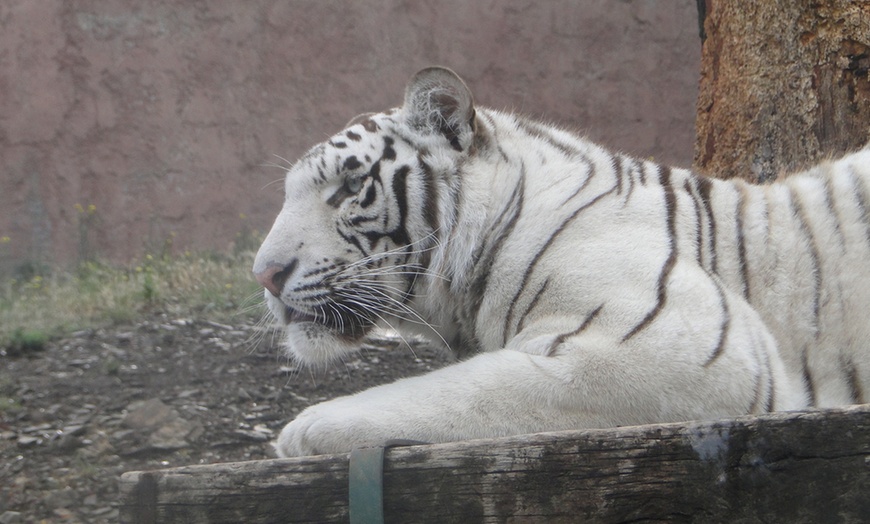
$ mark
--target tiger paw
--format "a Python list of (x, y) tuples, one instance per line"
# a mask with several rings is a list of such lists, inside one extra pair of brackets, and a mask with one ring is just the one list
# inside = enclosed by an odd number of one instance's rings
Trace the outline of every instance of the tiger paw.
[(367, 411), (349, 398), (342, 398), (312, 406), (306, 409), (284, 427), (274, 445), (277, 454), (281, 457), (289, 457), (348, 452), (355, 447), (384, 440), (375, 424), (370, 421), (377, 419), (374, 415), (366, 416)]

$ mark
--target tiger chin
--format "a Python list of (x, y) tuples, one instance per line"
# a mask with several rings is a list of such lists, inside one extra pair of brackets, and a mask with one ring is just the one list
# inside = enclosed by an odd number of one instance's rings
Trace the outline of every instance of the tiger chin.
[(360, 117), (298, 160), (286, 175), (284, 205), (256, 257), (254, 269), (274, 318), (285, 327), (287, 351), (303, 364), (320, 368), (357, 349), (365, 335), (378, 328), (423, 335), (459, 355), (459, 361), (445, 368), (311, 406), (285, 426), (275, 446), (280, 457), (343, 452), (393, 439), (439, 442), (550, 431), (690, 420), (865, 402), (870, 386), (870, 327), (863, 317), (870, 306), (870, 153), (867, 149), (764, 186), (715, 179), (608, 151), (574, 133), (516, 115), (476, 106), (468, 86), (449, 68), (426, 68), (410, 78), (401, 107)]

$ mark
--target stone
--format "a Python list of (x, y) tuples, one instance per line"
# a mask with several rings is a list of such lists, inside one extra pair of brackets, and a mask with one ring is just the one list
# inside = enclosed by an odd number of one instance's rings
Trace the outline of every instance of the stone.
[(172, 408), (164, 403), (160, 400), (155, 398), (143, 401), (138, 401), (131, 404), (127, 407), (127, 414), (124, 418), (122, 423), (126, 426), (135, 429), (155, 428), (167, 423), (178, 417), (178, 413)]
[(18, 524), (23, 522), (21, 513), (14, 511), (4, 511), (0, 516), (0, 524)]
[(148, 439), (148, 446), (153, 449), (158, 450), (170, 450), (181, 449), (189, 446), (190, 442), (196, 439), (202, 434), (203, 428), (201, 424), (193, 423), (180, 418), (176, 418), (156, 430)]

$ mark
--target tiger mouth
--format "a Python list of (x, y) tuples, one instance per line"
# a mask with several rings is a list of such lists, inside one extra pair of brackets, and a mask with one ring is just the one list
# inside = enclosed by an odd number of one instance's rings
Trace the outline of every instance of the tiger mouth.
[(355, 339), (365, 335), (374, 327), (374, 322), (362, 315), (355, 315), (347, 317), (339, 318), (335, 316), (323, 315), (317, 315), (298, 310), (289, 306), (283, 305), (283, 319), (285, 326), (309, 323), (325, 328), (334, 333), (341, 336)]
[(295, 309), (288, 306), (284, 306), (283, 313), (283, 320), (286, 325), (297, 323), (306, 323), (306, 322), (322, 324), (322, 322), (318, 322), (318, 318), (315, 316)]

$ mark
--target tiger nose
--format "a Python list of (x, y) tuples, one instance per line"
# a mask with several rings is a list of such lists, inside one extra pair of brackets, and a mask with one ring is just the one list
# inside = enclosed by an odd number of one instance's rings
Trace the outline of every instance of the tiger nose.
[(263, 270), (259, 272), (254, 271), (254, 276), (258, 283), (271, 293), (274, 297), (279, 297), (284, 286), (288, 278), (298, 264), (298, 260), (294, 259), (288, 264), (284, 266), (272, 264), (268, 266)]

